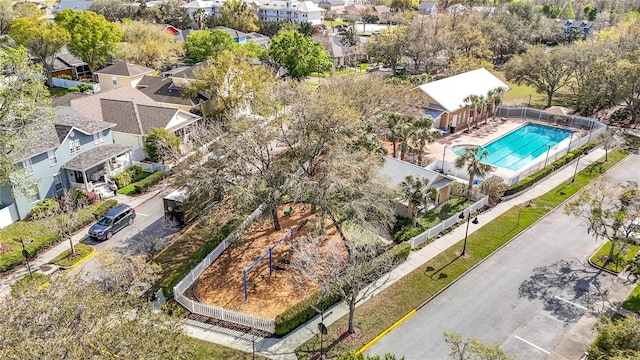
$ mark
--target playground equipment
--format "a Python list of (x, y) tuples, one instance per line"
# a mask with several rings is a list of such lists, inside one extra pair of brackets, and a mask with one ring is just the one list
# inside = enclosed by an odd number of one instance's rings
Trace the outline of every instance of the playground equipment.
[(292, 226), (286, 234), (273, 245), (268, 248), (267, 251), (260, 256), (250, 265), (243, 270), (243, 278), (244, 300), (247, 301), (248, 299), (247, 274), (253, 268), (259, 263), (268, 255), (269, 257), (269, 276), (272, 276), (273, 270), (273, 263), (272, 252), (283, 240), (287, 240), (292, 247), (294, 236), (294, 230)]

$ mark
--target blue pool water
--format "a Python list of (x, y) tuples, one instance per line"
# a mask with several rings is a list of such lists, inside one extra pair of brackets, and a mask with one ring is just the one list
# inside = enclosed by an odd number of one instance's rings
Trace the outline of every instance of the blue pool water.
[[(571, 135), (573, 131), (536, 124), (529, 123), (479, 148), (489, 151), (489, 155), (482, 162), (515, 171), (520, 169), (547, 152), (548, 146), (554, 146)], [(466, 147), (465, 145), (453, 147), (452, 150), (456, 155), (461, 155)]]

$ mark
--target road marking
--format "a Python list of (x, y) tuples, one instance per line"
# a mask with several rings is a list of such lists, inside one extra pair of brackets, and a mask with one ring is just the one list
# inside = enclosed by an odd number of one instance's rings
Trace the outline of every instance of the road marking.
[(578, 308), (587, 311), (589, 311), (589, 309), (581, 305), (570, 301), (562, 298), (558, 296), (554, 296), (554, 298), (555, 298), (562, 301), (567, 303), (573, 305)]
[(136, 215), (140, 216), (149, 217), (149, 215), (147, 214), (136, 212)]
[(550, 352), (520, 337), (516, 335), (514, 335), (515, 338), (537, 349), (549, 355), (550, 353)]

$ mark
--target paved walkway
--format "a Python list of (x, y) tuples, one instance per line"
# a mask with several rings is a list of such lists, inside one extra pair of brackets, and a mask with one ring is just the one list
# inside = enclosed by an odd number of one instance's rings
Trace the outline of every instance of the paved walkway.
[[(280, 360), (293, 360), (297, 358), (293, 350), (317, 334), (320, 317), (316, 317), (283, 338), (254, 338), (250, 335), (232, 331), (215, 326), (189, 321), (186, 327), (187, 333), (193, 337), (251, 353), (254, 345), (257, 353), (268, 358)], [(386, 283), (374, 293), (370, 297), (380, 292), (401, 278), (419, 267), (445, 250), (463, 240), (466, 226), (459, 226), (452, 231), (429, 244), (420, 250), (412, 252), (406, 261), (392, 271)], [(574, 162), (533, 187), (526, 192), (512, 199), (503, 202), (478, 216), (482, 224), (486, 224), (504, 213), (513, 207), (545, 194), (558, 185), (572, 178), (576, 167)], [(591, 330), (598, 320), (592, 315), (586, 315), (576, 323), (561, 342), (556, 347), (548, 359), (580, 359), (596, 334)], [(324, 323), (329, 325), (348, 314), (348, 308), (345, 304), (341, 303), (328, 310), (331, 314), (325, 318)], [(610, 303), (619, 303), (627, 297), (633, 288), (620, 283), (615, 289), (610, 290)], [(601, 149), (597, 149), (579, 159), (578, 171), (592, 163), (604, 157), (605, 151)], [(471, 226), (468, 233), (474, 232), (482, 226)], [(368, 298), (358, 303), (363, 304)]]
[[(64, 251), (69, 249), (68, 241), (62, 241), (48, 250), (29, 261), (32, 271), (38, 271), (42, 266), (47, 264)], [(10, 294), (11, 285), (23, 277), (29, 274), (26, 264), (11, 271), (9, 273), (0, 275), (0, 300)], [(119, 194), (115, 198), (120, 203), (127, 204), (135, 208), (149, 199), (155, 196), (166, 188), (166, 185), (162, 185), (152, 191), (135, 197)], [(72, 236), (72, 241), (75, 245), (80, 242), (86, 237), (88, 229), (93, 223), (79, 230), (76, 234)], [(108, 199), (115, 199), (113, 197)]]

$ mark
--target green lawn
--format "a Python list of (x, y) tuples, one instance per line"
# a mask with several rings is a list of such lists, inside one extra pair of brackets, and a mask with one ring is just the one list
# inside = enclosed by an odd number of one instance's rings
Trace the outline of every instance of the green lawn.
[[(44, 219), (28, 221), (18, 221), (0, 230), (0, 265), (0, 272), (4, 272), (23, 263), (24, 259), (21, 244), (13, 240), (21, 238), (26, 242), (33, 240), (32, 244), (25, 246), (31, 257), (35, 257), (41, 251), (56, 243), (60, 240), (56, 231), (50, 226), (51, 218)], [(105, 201), (103, 200), (82, 209), (73, 215), (78, 219), (78, 229), (96, 220), (93, 214), (100, 206)], [(60, 216), (70, 216), (65, 214)]]
[(613, 242), (607, 241), (590, 259), (592, 263), (596, 265), (617, 273), (623, 270), (629, 260), (632, 260), (635, 255), (640, 251), (640, 247), (633, 244), (624, 244), (627, 249), (626, 255), (621, 254), (619, 250), (620, 243), (617, 243), (617, 247), (614, 251), (614, 257), (615, 261), (607, 261), (609, 253)]
[[(412, 310), (449, 284), (465, 272), (571, 196), (626, 156), (626, 152), (619, 150), (611, 153), (610, 162), (596, 164), (580, 172), (573, 183), (563, 183), (544, 195), (531, 201), (532, 206), (523, 208), (519, 217), (519, 207), (514, 207), (501, 216), (486, 224), (476, 232), (468, 236), (467, 246), (469, 257), (461, 258), (456, 255), (462, 246), (462, 241), (445, 251), (393, 284), (382, 293), (358, 307), (354, 318), (356, 326), (362, 330), (362, 337), (348, 344), (339, 340), (340, 333), (336, 330), (347, 323), (346, 316), (329, 326), (329, 334), (324, 341), (327, 350), (336, 355), (359, 349)], [(307, 359), (313, 354), (319, 351), (319, 337), (315, 336), (295, 350), (300, 358)]]
[(74, 245), (75, 254), (73, 256), (69, 256), (72, 249), (67, 249), (51, 261), (51, 263), (62, 267), (71, 267), (83, 260), (95, 249), (92, 246), (80, 243)]
[(329, 21), (325, 20), (324, 23), (327, 27), (331, 29), (337, 25), (344, 25), (348, 26), (351, 25), (347, 22), (341, 20), (337, 20)]
[(11, 287), (11, 297), (19, 297), (39, 288), (48, 282), (51, 277), (52, 276), (37, 272), (32, 273), (32, 275), (28, 275), (22, 278), (15, 283)]
[(640, 285), (637, 285), (634, 290), (624, 302), (623, 301), (622, 307), (625, 309), (639, 313), (640, 313)]
[(64, 95), (68, 93), (69, 91), (69, 89), (67, 89), (59, 87), (51, 87), (53, 88), (49, 88), (49, 93), (51, 96), (52, 97), (56, 97)]
[(189, 342), (194, 352), (194, 360), (226, 359), (233, 360), (237, 359), (239, 360), (250, 359), (267, 360), (264, 357), (257, 355), (254, 358), (251, 353), (247, 353), (237, 350), (213, 343), (189, 337), (186, 341)]
[[(525, 85), (519, 85), (507, 81), (502, 71), (491, 70), (492, 73), (503, 81), (509, 86), (510, 90), (504, 94), (504, 104), (508, 106), (527, 106), (529, 103), (532, 107), (541, 108), (547, 107), (546, 106), (547, 99), (546, 94), (540, 94), (536, 92), (535, 88)], [(561, 91), (553, 95), (552, 105), (567, 105), (567, 104), (571, 97), (566, 91)]]

